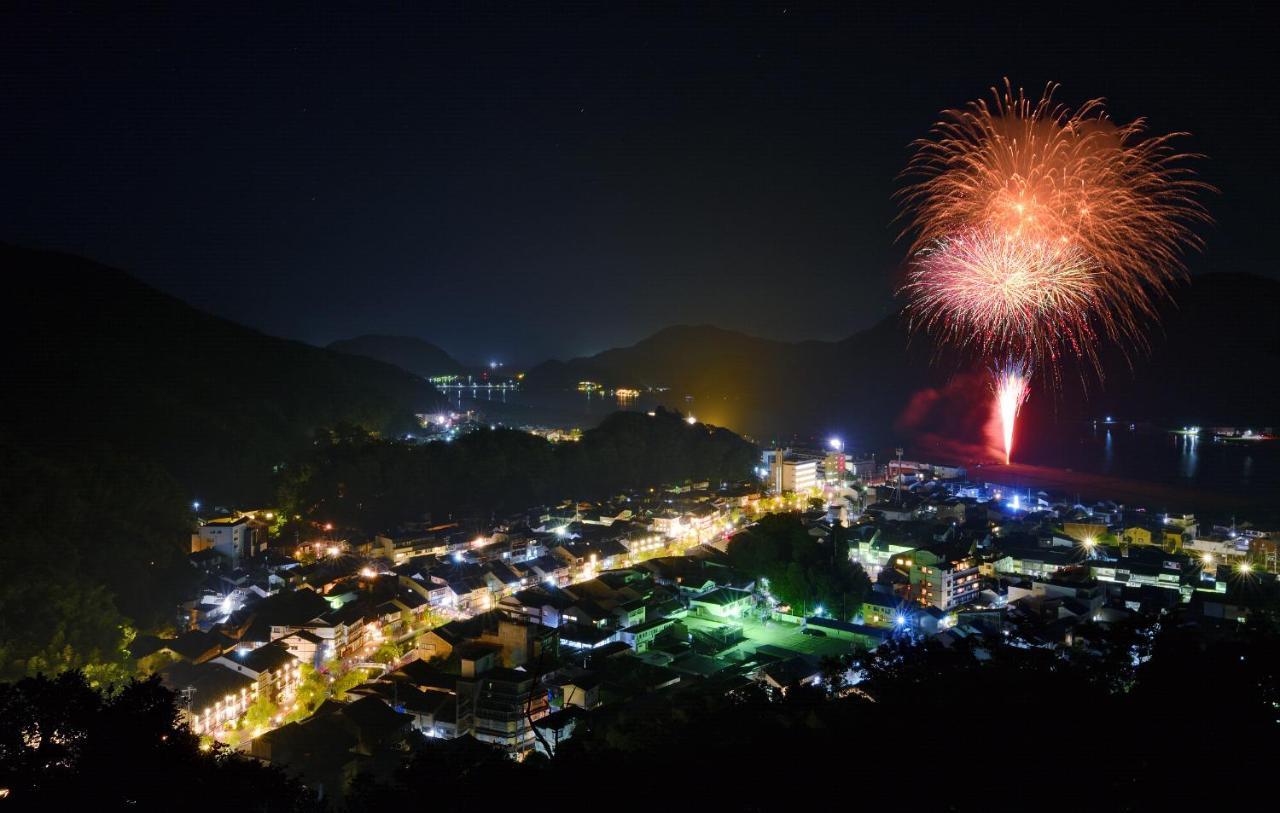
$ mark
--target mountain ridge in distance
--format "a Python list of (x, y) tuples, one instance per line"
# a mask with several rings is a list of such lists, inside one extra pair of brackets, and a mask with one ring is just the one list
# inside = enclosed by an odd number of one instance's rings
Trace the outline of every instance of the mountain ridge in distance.
[(388, 363), (422, 378), (461, 373), (467, 368), (439, 346), (418, 337), (382, 334), (365, 334), (352, 338), (335, 341), (326, 346), (329, 350), (355, 356), (369, 358)]
[[(527, 372), (527, 387), (564, 388), (589, 379), (613, 387), (668, 387), (675, 396), (691, 395), (690, 409), (699, 417), (763, 439), (783, 438), (800, 428), (853, 434), (862, 449), (910, 440), (910, 431), (898, 425), (908, 404), (919, 393), (951, 387), (962, 370), (972, 373), (967, 399), (982, 400), (982, 361), (937, 350), (928, 336), (908, 333), (901, 319), (895, 315), (839, 341), (782, 342), (706, 325), (679, 325), (666, 328), (628, 347), (614, 348), (589, 357), (541, 363)], [(1149, 327), (1150, 351), (1133, 350), (1128, 358), (1113, 346), (1104, 347), (1103, 381), (1067, 372), (1058, 391), (1044, 385), (1028, 406), (1028, 417), (1057, 424), (1107, 412), (1156, 422), (1280, 425), (1280, 319), (1280, 282), (1250, 274), (1220, 272), (1198, 275), (1176, 289), (1172, 301), (1158, 304), (1162, 319)]]

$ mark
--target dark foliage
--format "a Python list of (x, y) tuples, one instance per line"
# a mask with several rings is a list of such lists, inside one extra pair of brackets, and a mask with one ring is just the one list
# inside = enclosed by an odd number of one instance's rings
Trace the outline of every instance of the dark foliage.
[(870, 580), (859, 565), (849, 561), (847, 545), (839, 527), (833, 529), (833, 537), (822, 543), (808, 533), (798, 514), (771, 514), (764, 517), (753, 527), (735, 536), (728, 550), (730, 559), (736, 567), (753, 576), (767, 578), (770, 591), (782, 601), (791, 605), (793, 613), (812, 612), (820, 605), (843, 621), (856, 614), (871, 587)]
[(731, 481), (748, 477), (757, 455), (755, 447), (727, 430), (686, 423), (676, 414), (658, 410), (654, 416), (622, 412), (610, 416), (576, 443), (553, 444), (527, 433), (503, 429), (474, 431), (451, 443), (416, 445), (381, 440), (347, 428), (322, 435), (313, 450), (285, 472), (278, 502), (285, 512), (374, 532), (430, 513), (435, 517), (520, 509), (549, 500), (604, 497), (625, 488), (688, 480)]
[(314, 808), (311, 794), (281, 771), (223, 749), (202, 750), (198, 739), (180, 721), (174, 695), (155, 680), (130, 682), (107, 694), (91, 688), (81, 673), (66, 672), (54, 679), (42, 676), (0, 685), (0, 786), (10, 791), (4, 802), (18, 809), (69, 810), (77, 809), (294, 811)]
[(80, 458), (38, 457), (0, 437), (0, 505), (5, 506), (5, 522), (0, 524), (0, 679), (83, 667), (95, 681), (122, 677), (130, 625), (154, 626), (173, 623), (176, 604), (196, 577), (187, 559), (191, 519), (180, 489), (158, 465), (126, 455), (90, 455)]

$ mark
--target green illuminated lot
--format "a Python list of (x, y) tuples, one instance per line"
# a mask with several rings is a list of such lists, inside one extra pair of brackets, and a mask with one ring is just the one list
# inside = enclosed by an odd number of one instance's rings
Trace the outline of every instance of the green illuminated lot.
[[(853, 648), (850, 642), (804, 634), (799, 625), (773, 621), (766, 623), (745, 619), (739, 621), (747, 638), (724, 656), (736, 659), (752, 654), (758, 646), (769, 645), (783, 648), (797, 653), (819, 657), (839, 655), (851, 652)], [(709, 630), (723, 625), (715, 621), (688, 615), (683, 621), (691, 631), (697, 629)]]

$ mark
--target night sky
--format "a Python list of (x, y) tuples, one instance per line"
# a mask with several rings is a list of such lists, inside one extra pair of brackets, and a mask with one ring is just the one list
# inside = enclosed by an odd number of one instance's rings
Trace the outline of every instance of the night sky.
[(892, 312), (892, 277), (902, 260), (891, 197), (911, 139), (924, 135), (940, 110), (979, 96), (1005, 75), (1036, 92), (1052, 78), (1066, 103), (1104, 95), (1117, 119), (1146, 115), (1155, 131), (1190, 130), (1183, 147), (1209, 155), (1200, 173), (1223, 192), (1207, 202), (1216, 220), (1192, 271), (1239, 270), (1275, 275), (1273, 185), (1280, 176), (1273, 33), (1268, 7), (1228, 12), (1206, 3), (1187, 13), (1174, 3), (1129, 17), (1069, 4), (1022, 4), (1016, 12), (991, 12), (974, 3), (948, 4), (946, 12), (868, 12), (783, 3), (726, 11), (580, 6), (512, 11), (466, 3), (396, 13), (304, 12), (111, 14), (50, 3), (0, 12), (1, 240), (79, 253), (124, 268), (195, 305), (274, 334), (320, 343), (368, 332), (421, 335), (469, 362), (495, 358), (521, 365), (629, 344), (670, 323), (709, 323), (779, 339), (840, 338)]

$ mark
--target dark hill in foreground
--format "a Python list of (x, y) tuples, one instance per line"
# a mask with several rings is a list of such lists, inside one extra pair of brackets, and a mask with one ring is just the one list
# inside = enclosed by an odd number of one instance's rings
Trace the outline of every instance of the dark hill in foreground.
[(72, 454), (102, 446), (160, 462), (195, 496), (239, 502), (270, 499), (272, 467), (308, 444), (315, 429), (344, 421), (387, 433), (411, 427), (414, 412), (432, 408), (440, 399), (428, 383), (388, 364), (273, 337), (198, 310), (143, 283), (123, 271), (69, 255), (2, 246), (3, 297), (11, 317), (3, 344), (5, 391), (0, 413), (9, 436), (31, 448)]
[[(785, 343), (706, 326), (682, 326), (666, 329), (630, 347), (610, 350), (590, 357), (544, 363), (528, 372), (529, 387), (560, 388), (588, 379), (612, 386), (663, 386), (700, 418), (769, 440), (796, 432), (843, 431), (864, 447), (911, 441), (918, 427), (903, 419), (909, 404), (916, 408), (935, 391), (942, 393), (930, 410), (927, 430), (973, 434), (985, 396), (983, 375), (955, 378), (955, 372), (975, 363), (935, 358), (928, 338), (908, 336), (900, 320), (894, 317), (841, 341)], [(1165, 423), (1280, 425), (1280, 282), (1251, 275), (1222, 273), (1199, 276), (1176, 292), (1175, 301), (1162, 305), (1162, 323), (1152, 326), (1150, 352), (1133, 354), (1131, 361), (1108, 347), (1104, 384), (1091, 381), (1086, 391), (1076, 373), (1067, 371), (1059, 393), (1044, 392), (1027, 406), (1029, 419), (1063, 421), (1106, 413)]]

